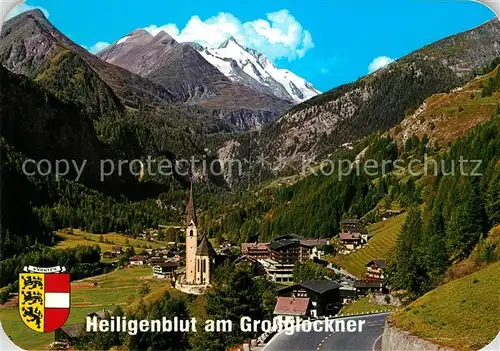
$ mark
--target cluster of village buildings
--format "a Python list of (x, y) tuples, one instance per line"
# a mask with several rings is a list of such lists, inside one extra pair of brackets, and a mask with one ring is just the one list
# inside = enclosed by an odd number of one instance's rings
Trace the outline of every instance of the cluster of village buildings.
[[(241, 255), (234, 260), (235, 265), (246, 265), (254, 276), (263, 276), (277, 284), (289, 285), (278, 290), (275, 314), (284, 318), (301, 316), (316, 318), (337, 313), (341, 306), (371, 292), (385, 292), (383, 271), (386, 263), (382, 260), (375, 260), (366, 263), (366, 271), (364, 279), (360, 280), (345, 276), (338, 281), (327, 279), (306, 281), (294, 284), (293, 271), (296, 265), (310, 260), (338, 273), (338, 270), (333, 265), (322, 259), (325, 254), (325, 248), (332, 244), (329, 239), (306, 238), (296, 234), (288, 234), (276, 238), (269, 242), (241, 243)], [(187, 219), (184, 269), (179, 269), (180, 257), (170, 258), (155, 258), (154, 254), (147, 259), (143, 257), (131, 257), (130, 265), (150, 264), (154, 278), (166, 278), (174, 280), (177, 289), (190, 293), (201, 294), (211, 285), (214, 268), (229, 258), (224, 253), (235, 245), (228, 241), (222, 242), (219, 249), (215, 250), (205, 235), (199, 236), (192, 189), (191, 190), (186, 211)], [(341, 252), (351, 252), (360, 248), (368, 243), (370, 236), (358, 219), (342, 220), (339, 241)], [(391, 213), (387, 217), (395, 215)]]

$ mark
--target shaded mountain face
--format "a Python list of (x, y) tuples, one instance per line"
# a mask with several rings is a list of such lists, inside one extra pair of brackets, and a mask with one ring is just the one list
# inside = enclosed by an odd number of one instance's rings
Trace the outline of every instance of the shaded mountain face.
[(232, 37), (228, 39), (217, 48), (205, 48), (197, 44), (192, 44), (195, 49), (209, 62), (230, 79), (250, 87), (255, 90), (270, 94), (282, 99), (296, 103), (299, 103), (320, 94), (311, 84), (302, 78), (287, 70), (278, 68), (266, 57), (257, 51), (245, 48)]
[(283, 112), (293, 105), (290, 101), (284, 100), (275, 96), (269, 92), (255, 90), (250, 87), (231, 80), (205, 59), (191, 43), (178, 43), (164, 31), (154, 36), (143, 30), (136, 30), (118, 41), (98, 54), (101, 59), (124, 68), (168, 89), (180, 100), (190, 104), (194, 104), (208, 108), (221, 118), (229, 121), (240, 129), (257, 129), (274, 120)]
[[(228, 140), (218, 152), (226, 157), (254, 159), (263, 153), (272, 157), (277, 154), (287, 160), (276, 166), (280, 172), (290, 167), (296, 169), (307, 160), (318, 161), (328, 156), (333, 152), (359, 140), (370, 133), (391, 128), (400, 122), (407, 115), (418, 109), (427, 97), (440, 92), (444, 92), (460, 86), (474, 77), (475, 73), (500, 55), (500, 22), (496, 19), (469, 31), (449, 37), (411, 53), (385, 68), (364, 77), (353, 83), (341, 86), (298, 105), (290, 110), (274, 123), (266, 127), (259, 133), (249, 133), (237, 140)], [(226, 151), (231, 144), (231, 153)]]
[[(116, 106), (119, 98), (126, 106), (137, 107), (144, 105), (159, 105), (175, 101), (174, 97), (166, 88), (125, 70), (102, 61), (74, 43), (60, 32), (46, 19), (41, 11), (34, 10), (24, 13), (6, 22), (3, 28), (0, 38), (0, 60), (5, 67), (13, 72), (25, 75), (44, 84), (57, 95), (66, 94), (67, 99), (100, 106), (100, 113)], [(92, 89), (81, 91), (81, 84), (91, 85)], [(76, 76), (67, 76), (73, 72), (77, 72)]]
[[(29, 82), (40, 96), (51, 95), (59, 104), (61, 111), (54, 112), (55, 107), (44, 111), (43, 98), (41, 104), (33, 103), (31, 108), (40, 112), (39, 118), (31, 118), (27, 128), (16, 128), (27, 124), (22, 113), (16, 115), (16, 100), (2, 99), (3, 111), (8, 111), (12, 119), (19, 118), (19, 125), (11, 124), (9, 128), (5, 127), (3, 131), (16, 130), (10, 134), (19, 136), (18, 140), (29, 140), (34, 149), (41, 151), (34, 156), (45, 158), (44, 154), (58, 153), (58, 157), (71, 158), (78, 145), (86, 145), (84, 141), (73, 136), (77, 135), (85, 139), (96, 138), (109, 153), (97, 154), (87, 159), (126, 159), (145, 158), (149, 155), (174, 161), (191, 157), (201, 158), (204, 153), (204, 139), (200, 135), (236, 131), (238, 127), (220, 117), (219, 112), (184, 104), (164, 87), (138, 75), (99, 59), (72, 42), (51, 25), (40, 11), (34, 10), (15, 17), (6, 23), (0, 37), (0, 63), (13, 74), (24, 76), (23, 82)], [(77, 123), (65, 128), (65, 133), (45, 133), (53, 126), (41, 121), (55, 121), (53, 115), (57, 112), (63, 114), (57, 118), (77, 118), (82, 114), (87, 122), (80, 131)], [(25, 99), (32, 93), (19, 90), (16, 94), (15, 99)], [(58, 145), (62, 138), (69, 143), (73, 140), (77, 144), (65, 147)], [(64, 126), (69, 123), (57, 120), (56, 125)], [(6, 84), (1, 88), (12, 89)], [(9, 143), (18, 147), (10, 138)], [(71, 107), (66, 109), (65, 104)]]

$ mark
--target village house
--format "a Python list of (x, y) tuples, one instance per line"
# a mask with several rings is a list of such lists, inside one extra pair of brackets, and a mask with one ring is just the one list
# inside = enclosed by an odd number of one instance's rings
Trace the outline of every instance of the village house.
[(258, 260), (261, 259), (266, 259), (270, 258), (270, 256), (269, 243), (260, 243), (256, 242), (254, 243), (242, 243), (241, 246), (241, 252), (243, 256), (248, 256)]
[(293, 263), (283, 264), (274, 260), (270, 259), (261, 259), (263, 260), (258, 260), (264, 269), (267, 275), (270, 280), (276, 283), (282, 283), (293, 282), (293, 273), (294, 265)]
[(311, 302), (311, 306), (310, 315), (315, 318), (322, 316), (327, 316), (336, 314), (339, 310), (341, 306), (340, 285), (335, 281), (324, 279), (326, 280), (317, 280), (307, 281), (279, 289), (277, 293), (279, 297), (302, 298), (309, 298)]
[(129, 265), (132, 266), (142, 266), (145, 264), (146, 260), (145, 256), (134, 256), (130, 258)]
[(275, 261), (281, 264), (294, 264), (301, 261), (301, 247), (300, 243), (303, 238), (301, 236), (294, 234), (289, 234), (273, 239), (269, 245), (270, 253), (270, 258)]
[(311, 314), (312, 307), (311, 300), (308, 298), (284, 297), (278, 297), (276, 305), (273, 314), (276, 316), (281, 317), (281, 322), (285, 324), (290, 324), (294, 323), (297, 317), (303, 319), (307, 319)]
[[(65, 325), (55, 330), (54, 335), (54, 339), (56, 343), (61, 343), (68, 347), (73, 346), (76, 340), (81, 334), (85, 330), (85, 326), (84, 322), (79, 324)], [(87, 314), (87, 317), (94, 318), (95, 316), (99, 320), (104, 319), (108, 313), (111, 317), (114, 314), (110, 311), (104, 309), (99, 311)]]
[(54, 335), (55, 342), (64, 344), (68, 348), (75, 344), (76, 340), (85, 329), (85, 323), (81, 323), (79, 324), (65, 325), (55, 330)]
[(115, 258), (116, 256), (117, 255), (109, 251), (107, 251), (102, 254), (102, 258), (107, 259)]
[(87, 317), (92, 318), (96, 317), (99, 320), (103, 319), (109, 314), (110, 316), (113, 315), (113, 312), (109, 310), (103, 309), (96, 312), (92, 312), (88, 314), (87, 313)]
[(340, 296), (342, 305), (344, 305), (353, 302), (357, 299), (357, 289), (351, 286), (341, 286), (339, 290), (340, 292)]
[(176, 276), (176, 272), (178, 267), (178, 263), (173, 261), (167, 261), (169, 262), (165, 262), (153, 265), (152, 268), (153, 273), (153, 277), (157, 279), (166, 279), (175, 280)]
[(236, 246), (236, 244), (230, 240), (225, 239), (227, 240), (223, 240), (219, 243), (219, 247), (222, 249), (229, 249), (235, 246)]
[(341, 221), (340, 225), (341, 229), (341, 232), (346, 233), (355, 233), (359, 234), (362, 240), (361, 241), (362, 243), (366, 243), (370, 240), (370, 235), (366, 229), (366, 228), (359, 220), (355, 219), (346, 219)]
[(340, 222), (341, 231), (346, 232), (360, 232), (363, 227), (362, 223), (357, 219), (345, 219)]
[(354, 251), (360, 248), (362, 244), (363, 240), (360, 233), (348, 232), (341, 232), (339, 235), (339, 240), (341, 245), (344, 250), (350, 252), (350, 251)]
[(382, 281), (358, 280), (356, 281), (355, 281), (353, 286), (357, 289), (356, 290), (358, 296), (365, 296), (369, 294), (370, 293), (383, 293), (387, 291), (386, 287)]
[(112, 246), (111, 252), (116, 255), (120, 255), (123, 254), (122, 246), (120, 245), (116, 245)]
[(381, 213), (381, 217), (383, 221), (390, 219), (390, 218), (400, 214), (404, 211), (401, 210), (388, 210)]
[(325, 255), (325, 252), (322, 250), (325, 245), (330, 245), (330, 239), (301, 239), (300, 242), (300, 255), (299, 260), (302, 262), (307, 261), (305, 260), (316, 258), (321, 259), (321, 257)]
[(384, 280), (384, 271), (386, 267), (386, 262), (383, 260), (373, 260), (371, 261), (365, 265), (366, 269), (366, 279), (369, 280), (381, 281)]
[(153, 256), (148, 259), (148, 266), (152, 267), (156, 265), (164, 263), (169, 261), (169, 259), (165, 256)]

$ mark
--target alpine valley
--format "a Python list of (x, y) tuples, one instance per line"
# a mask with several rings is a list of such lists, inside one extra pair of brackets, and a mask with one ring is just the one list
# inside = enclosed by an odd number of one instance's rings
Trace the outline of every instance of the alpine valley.
[[(175, 316), (238, 320), (249, 313), (256, 318), (272, 318), (276, 301), (276, 285), (268, 280), (255, 279), (249, 271), (237, 269), (233, 261), (242, 255), (240, 244), (268, 242), (284, 235), (293, 242), (294, 232), (309, 240), (328, 239), (322, 263), (297, 263), (293, 270), (294, 281), (337, 279), (341, 271), (362, 279), (368, 262), (387, 260), (385, 282), (405, 306), (389, 318), (389, 322), (441, 346), (478, 350), (496, 335), (499, 322), (495, 302), (500, 256), (500, 21), (495, 20), (427, 45), (358, 80), (322, 93), (293, 72), (283, 69), (257, 51), (243, 47), (232, 36), (216, 48), (178, 41), (165, 32), (154, 34), (142, 29), (134, 30), (96, 55), (77, 45), (52, 25), (40, 10), (27, 11), (5, 22), (0, 38), (0, 163), (1, 169), (0, 318), (15, 317), (6, 327), (28, 350), (53, 341), (52, 335), (22, 334), (16, 309), (2, 307), (17, 290), (19, 270), (26, 265), (65, 265), (75, 282), (74, 320), (92, 312), (91, 308), (116, 308), (116, 312), (141, 319)], [(213, 272), (213, 288), (204, 296), (187, 295), (158, 280), (144, 281), (133, 272), (147, 272), (145, 267), (128, 269), (150, 250), (162, 250), (172, 243), (175, 258), (184, 256), (185, 225), (204, 234), (202, 253), (224, 252), (226, 263)], [(236, 331), (228, 333), (205, 333), (141, 334), (137, 337), (100, 333), (82, 339), (81, 349), (117, 349), (228, 350), (261, 335), (255, 332)], [(368, 243), (357, 251), (346, 255), (340, 239), (343, 220), (354, 219), (367, 229)], [(354, 165), (390, 161), (387, 169), (358, 174), (341, 167), (342, 177), (320, 172), (324, 166), (338, 160), (348, 160)], [(86, 165), (82, 173), (70, 168), (65, 176), (56, 176), (53, 166), (63, 159)], [(140, 160), (135, 165), (126, 162), (125, 171), (102, 173), (103, 161)], [(171, 176), (164, 176), (144, 165), (166, 161), (177, 166)], [(461, 296), (452, 307), (448, 283), (482, 294)], [(465, 170), (482, 174), (477, 177), (463, 175), (458, 159), (481, 160), (479, 168)], [(466, 319), (476, 307), (486, 316), (480, 327)], [(216, 170), (180, 161), (193, 158), (215, 164)], [(428, 168), (427, 160), (448, 165), (444, 169), (431, 165), (428, 173), (414, 173)], [(231, 160), (243, 160), (237, 173)], [(424, 306), (435, 303), (439, 315)], [(124, 250), (111, 260), (118, 245)], [(394, 161), (401, 161), (403, 169), (394, 167)], [(188, 198), (188, 224), (184, 223)]]

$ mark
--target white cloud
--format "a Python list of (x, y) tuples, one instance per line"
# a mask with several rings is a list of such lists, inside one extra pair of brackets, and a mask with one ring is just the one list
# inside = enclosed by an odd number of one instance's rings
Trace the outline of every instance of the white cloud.
[(156, 35), (160, 32), (163, 31), (167, 32), (167, 33), (173, 37), (177, 37), (179, 35), (179, 31), (176, 25), (174, 24), (169, 24), (161, 26), (153, 25), (148, 26), (150, 27), (143, 28), (155, 36)]
[(42, 7), (29, 5), (24, 2), (17, 5), (11, 10), (7, 16), (6, 20), (8, 20), (20, 14), (30, 10), (37, 9), (41, 10), (44, 14), (47, 19), (49, 16), (49, 12), (45, 9)]
[(97, 42), (97, 43), (90, 47), (84, 46), (83, 47), (91, 53), (93, 54), (97, 54), (98, 53), (106, 48), (112, 44), (105, 42)]
[(164, 30), (180, 42), (187, 42), (194, 41), (208, 47), (216, 47), (232, 36), (243, 46), (255, 49), (271, 59), (287, 58), (291, 60), (303, 57), (314, 45), (311, 33), (303, 28), (301, 24), (285, 9), (265, 15), (267, 19), (258, 19), (247, 22), (242, 22), (231, 13), (220, 13), (203, 21), (199, 16), (192, 16), (182, 31), (174, 24), (154, 25), (144, 28), (154, 35)]
[(395, 60), (391, 58), (386, 56), (380, 56), (376, 58), (369, 64), (368, 69), (369, 73), (372, 73), (380, 69), (385, 67), (391, 63)]

